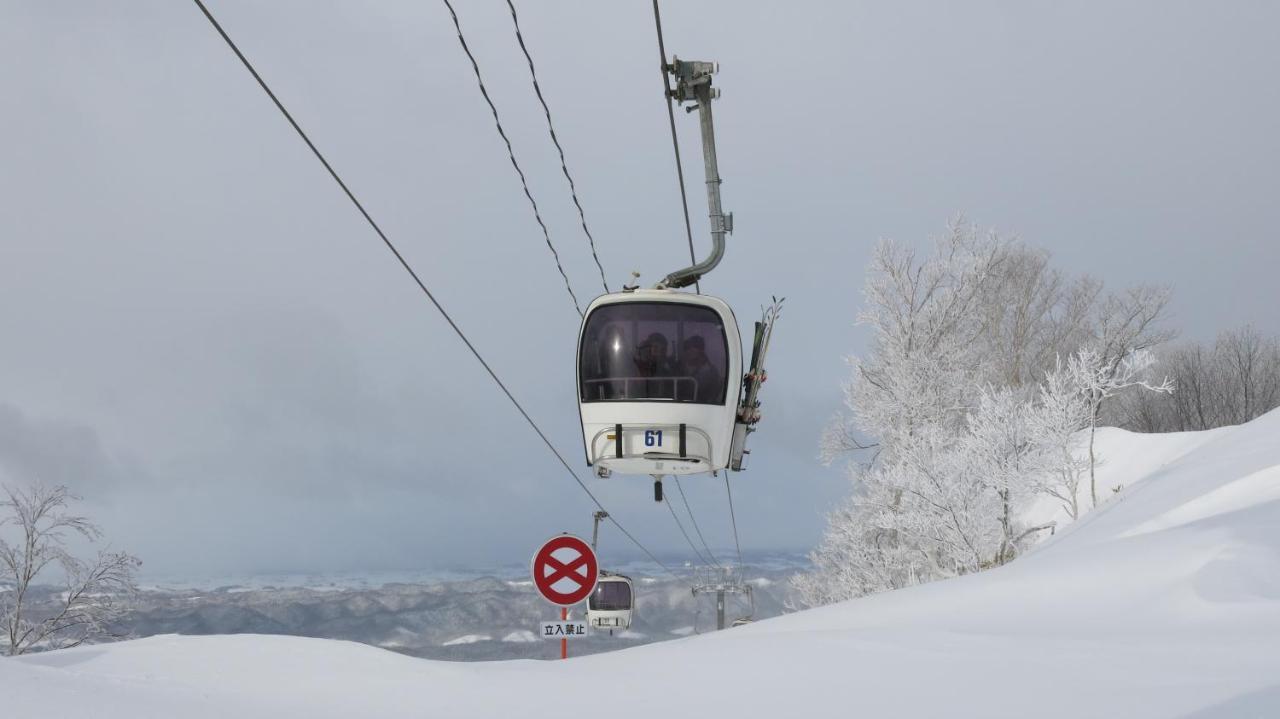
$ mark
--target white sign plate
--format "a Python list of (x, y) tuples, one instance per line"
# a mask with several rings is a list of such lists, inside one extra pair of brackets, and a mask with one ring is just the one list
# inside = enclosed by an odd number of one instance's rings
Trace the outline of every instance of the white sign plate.
[(553, 622), (543, 622), (540, 627), (540, 636), (545, 639), (573, 639), (587, 636), (589, 632), (588, 625), (585, 621), (557, 621)]

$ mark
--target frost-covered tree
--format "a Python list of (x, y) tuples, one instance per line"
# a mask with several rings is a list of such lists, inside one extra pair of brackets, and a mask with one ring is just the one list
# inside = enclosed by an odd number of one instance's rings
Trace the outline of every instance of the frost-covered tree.
[(845, 499), (827, 518), (827, 530), (810, 557), (814, 569), (792, 576), (793, 606), (817, 606), (915, 584), (928, 561), (921, 551), (909, 542), (905, 542), (895, 530), (883, 527), (873, 519), (885, 501), (868, 498), (862, 491)]
[(1037, 432), (1038, 405), (1021, 390), (985, 388), (961, 425), (923, 424), (894, 448), (892, 456), (855, 470), (857, 491), (828, 517), (828, 528), (819, 546), (810, 555), (815, 569), (794, 579), (798, 605), (811, 606), (937, 579), (971, 573), (1013, 560), (1038, 533), (1051, 528), (1053, 524), (1030, 526), (1021, 520), (1023, 508), (1040, 490), (1039, 476), (1056, 469), (1056, 456)]
[[(829, 530), (812, 557), (816, 572), (796, 581), (802, 603), (817, 603), (978, 570), (1014, 556), (1027, 528), (1017, 526), (1014, 508), (1030, 491), (1020, 471), (1030, 474), (1025, 436), (1026, 412), (999, 389), (1032, 381), (1064, 346), (1083, 337), (1097, 287), (1090, 281), (1068, 282), (1047, 266), (1047, 255), (958, 221), (927, 255), (888, 241), (878, 247), (868, 272), (859, 322), (873, 331), (869, 355), (850, 358), (851, 378), (843, 387), (849, 412), (832, 422), (822, 441), (823, 456), (830, 461), (852, 451), (875, 447), (871, 466), (851, 465), (854, 495), (828, 518)], [(1002, 433), (996, 413), (1009, 411), (1021, 422), (1014, 438)]]
[[(103, 537), (100, 529), (86, 517), (69, 513), (67, 504), (76, 498), (65, 488), (36, 485), (25, 491), (4, 487), (4, 497), (0, 499), (0, 595), (0, 627), (4, 632), (6, 654), (18, 655), (34, 648), (58, 648), (78, 645), (94, 637), (110, 633), (110, 623), (123, 612), (123, 600), (136, 592), (135, 573), (141, 562), (128, 553), (103, 550), (87, 561), (73, 556), (67, 542), (76, 536), (94, 543)], [(50, 608), (46, 602), (34, 607), (32, 594), (38, 579), (59, 579), (62, 590)]]
[(978, 307), (981, 298), (991, 294), (988, 286), (997, 280), (1006, 243), (993, 236), (981, 236), (971, 225), (955, 224), (929, 257), (919, 258), (914, 250), (891, 242), (882, 242), (876, 249), (864, 289), (864, 307), (856, 320), (873, 331), (872, 352), (865, 358), (849, 357), (853, 377), (843, 386), (849, 414), (838, 418), (824, 435), (823, 454), (830, 459), (864, 447), (856, 439), (859, 433), (878, 437), (880, 450), (892, 453), (909, 442), (919, 426), (959, 425), (969, 401), (966, 389), (980, 384), (983, 364), (974, 346), (981, 339), (985, 317)]
[(1073, 521), (1080, 516), (1079, 497), (1080, 485), (1090, 466), (1089, 460), (1077, 451), (1080, 431), (1089, 428), (1093, 414), (1084, 391), (1077, 383), (1069, 367), (1060, 360), (1053, 370), (1045, 374), (1045, 380), (1038, 390), (1038, 406), (1030, 417), (1031, 431), (1047, 454), (1043, 473), (1038, 478), (1038, 490), (1060, 501), (1064, 509)]
[[(1042, 483), (1039, 479), (1057, 469), (1057, 457), (1046, 437), (1039, 433), (1039, 416), (1043, 411), (1026, 392), (1007, 388), (990, 388), (982, 393), (979, 405), (969, 417), (969, 431), (964, 439), (961, 472), (973, 475), (986, 490), (988, 502), (993, 502), (1000, 529), (1000, 542), (990, 562), (997, 565), (1011, 561), (1035, 533), (1049, 529), (1054, 525), (1027, 526), (1021, 521), (1022, 509), (1040, 490)], [(993, 511), (985, 508), (984, 515)]]
[(987, 283), (978, 304), (982, 325), (977, 341), (983, 352), (986, 367), (984, 379), (995, 386), (1017, 387), (1036, 383), (1041, 374), (1053, 365), (1056, 358), (1073, 352), (1090, 338), (1093, 312), (1101, 289), (1099, 281), (1086, 276), (1071, 280), (1050, 266), (1050, 254), (1044, 250), (1028, 247), (1016, 242), (1006, 242), (999, 248), (1000, 260), (996, 270), (995, 281)]
[(1047, 526), (1026, 526), (1019, 520), (1026, 504), (1039, 492), (1059, 496), (1078, 515), (1066, 492), (1078, 486), (1082, 471), (1070, 451), (1071, 426), (1079, 430), (1081, 405), (1096, 418), (1102, 402), (1076, 382), (1039, 390), (1040, 380), (1083, 345), (1114, 361), (1106, 364), (1111, 375), (1123, 369), (1125, 359), (1165, 338), (1159, 327), (1167, 292), (1140, 288), (1101, 300), (1101, 284), (1087, 277), (1070, 280), (1049, 266), (1048, 254), (957, 221), (928, 254), (891, 242), (879, 244), (869, 267), (858, 322), (873, 332), (868, 353), (848, 360), (852, 374), (843, 387), (847, 412), (834, 420), (822, 436), (821, 453), (829, 461), (868, 449), (850, 469), (854, 494), (828, 517), (828, 530), (811, 557), (815, 571), (795, 580), (799, 604), (814, 604), (979, 570), (1011, 560)]
[(1103, 403), (1129, 389), (1139, 389), (1160, 393), (1172, 393), (1175, 387), (1167, 377), (1158, 382), (1151, 379), (1148, 371), (1155, 362), (1155, 355), (1147, 349), (1139, 349), (1114, 358), (1092, 348), (1084, 348), (1068, 359), (1068, 369), (1074, 382), (1087, 399), (1089, 410), (1088, 459), (1091, 503), (1095, 508), (1098, 503), (1095, 472), (1097, 461), (1095, 451), (1096, 430)]

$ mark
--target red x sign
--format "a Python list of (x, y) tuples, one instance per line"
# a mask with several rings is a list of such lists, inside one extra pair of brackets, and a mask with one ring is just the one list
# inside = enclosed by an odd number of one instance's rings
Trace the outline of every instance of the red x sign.
[(532, 563), (532, 578), (538, 590), (549, 602), (561, 606), (567, 606), (579, 603), (588, 597), (595, 587), (598, 577), (598, 565), (594, 551), (584, 540), (572, 535), (562, 534), (547, 541), (535, 554)]

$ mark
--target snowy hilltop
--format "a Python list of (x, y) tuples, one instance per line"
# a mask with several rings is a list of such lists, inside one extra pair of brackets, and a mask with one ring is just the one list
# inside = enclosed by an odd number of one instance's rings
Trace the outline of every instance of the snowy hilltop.
[(1005, 717), (1245, 717), (1280, 716), (1280, 410), (1247, 424), (1205, 432), (1146, 436), (1111, 430), (1098, 435), (1107, 460), (1107, 487), (1121, 487), (1108, 502), (1007, 566), (797, 613), (718, 633), (560, 662), (515, 661), (465, 664), (423, 660), (347, 642), (254, 635), (195, 637), (168, 636), (31, 655), (0, 663), (0, 689), (13, 716), (145, 717), (555, 716), (604, 706), (617, 717), (724, 715), (750, 716)]

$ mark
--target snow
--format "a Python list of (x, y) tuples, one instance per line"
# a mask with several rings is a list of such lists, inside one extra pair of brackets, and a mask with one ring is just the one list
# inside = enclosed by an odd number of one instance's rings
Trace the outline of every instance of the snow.
[(1200, 520), (1246, 509), (1252, 505), (1269, 501), (1280, 500), (1280, 467), (1271, 467), (1224, 485), (1196, 499), (1179, 506), (1126, 532), (1123, 536), (1132, 536), (1182, 526)]
[[(1099, 501), (1102, 505), (1114, 496), (1113, 488), (1129, 488), (1171, 463), (1232, 428), (1224, 428), (1199, 432), (1184, 432), (1161, 434), (1144, 434), (1111, 427), (1104, 427), (1097, 430), (1095, 453), (1099, 461), (1095, 470)], [(1028, 524), (1035, 525), (1056, 521), (1059, 527), (1064, 527), (1072, 521), (1059, 500), (1041, 495), (1023, 517)], [(1077, 499), (1083, 513), (1092, 506), (1087, 472), (1077, 493)], [(1088, 430), (1078, 434), (1077, 454), (1087, 456)]]
[(488, 635), (468, 634), (441, 643), (442, 646), (452, 646), (470, 644), (486, 641), (491, 641), (492, 637)]
[[(1186, 717), (1190, 719), (1280, 715), (1280, 410), (1243, 426), (1193, 434), (1145, 436), (1113, 431), (1099, 433), (1099, 446), (1105, 456), (1105, 504), (1021, 558), (999, 569), (758, 622), (745, 627), (569, 660), (460, 663), (419, 660), (377, 648), (339, 641), (253, 635), (193, 637), (167, 636), (32, 655), (0, 663), (0, 689), (7, 715), (125, 717), (557, 716), (605, 705), (619, 719), (706, 715), (744, 716), (1007, 717)], [(619, 686), (647, 688), (619, 693)]]
[(539, 641), (539, 639), (531, 630), (517, 630), (505, 635), (502, 639), (503, 642), (514, 643), (530, 643)]

